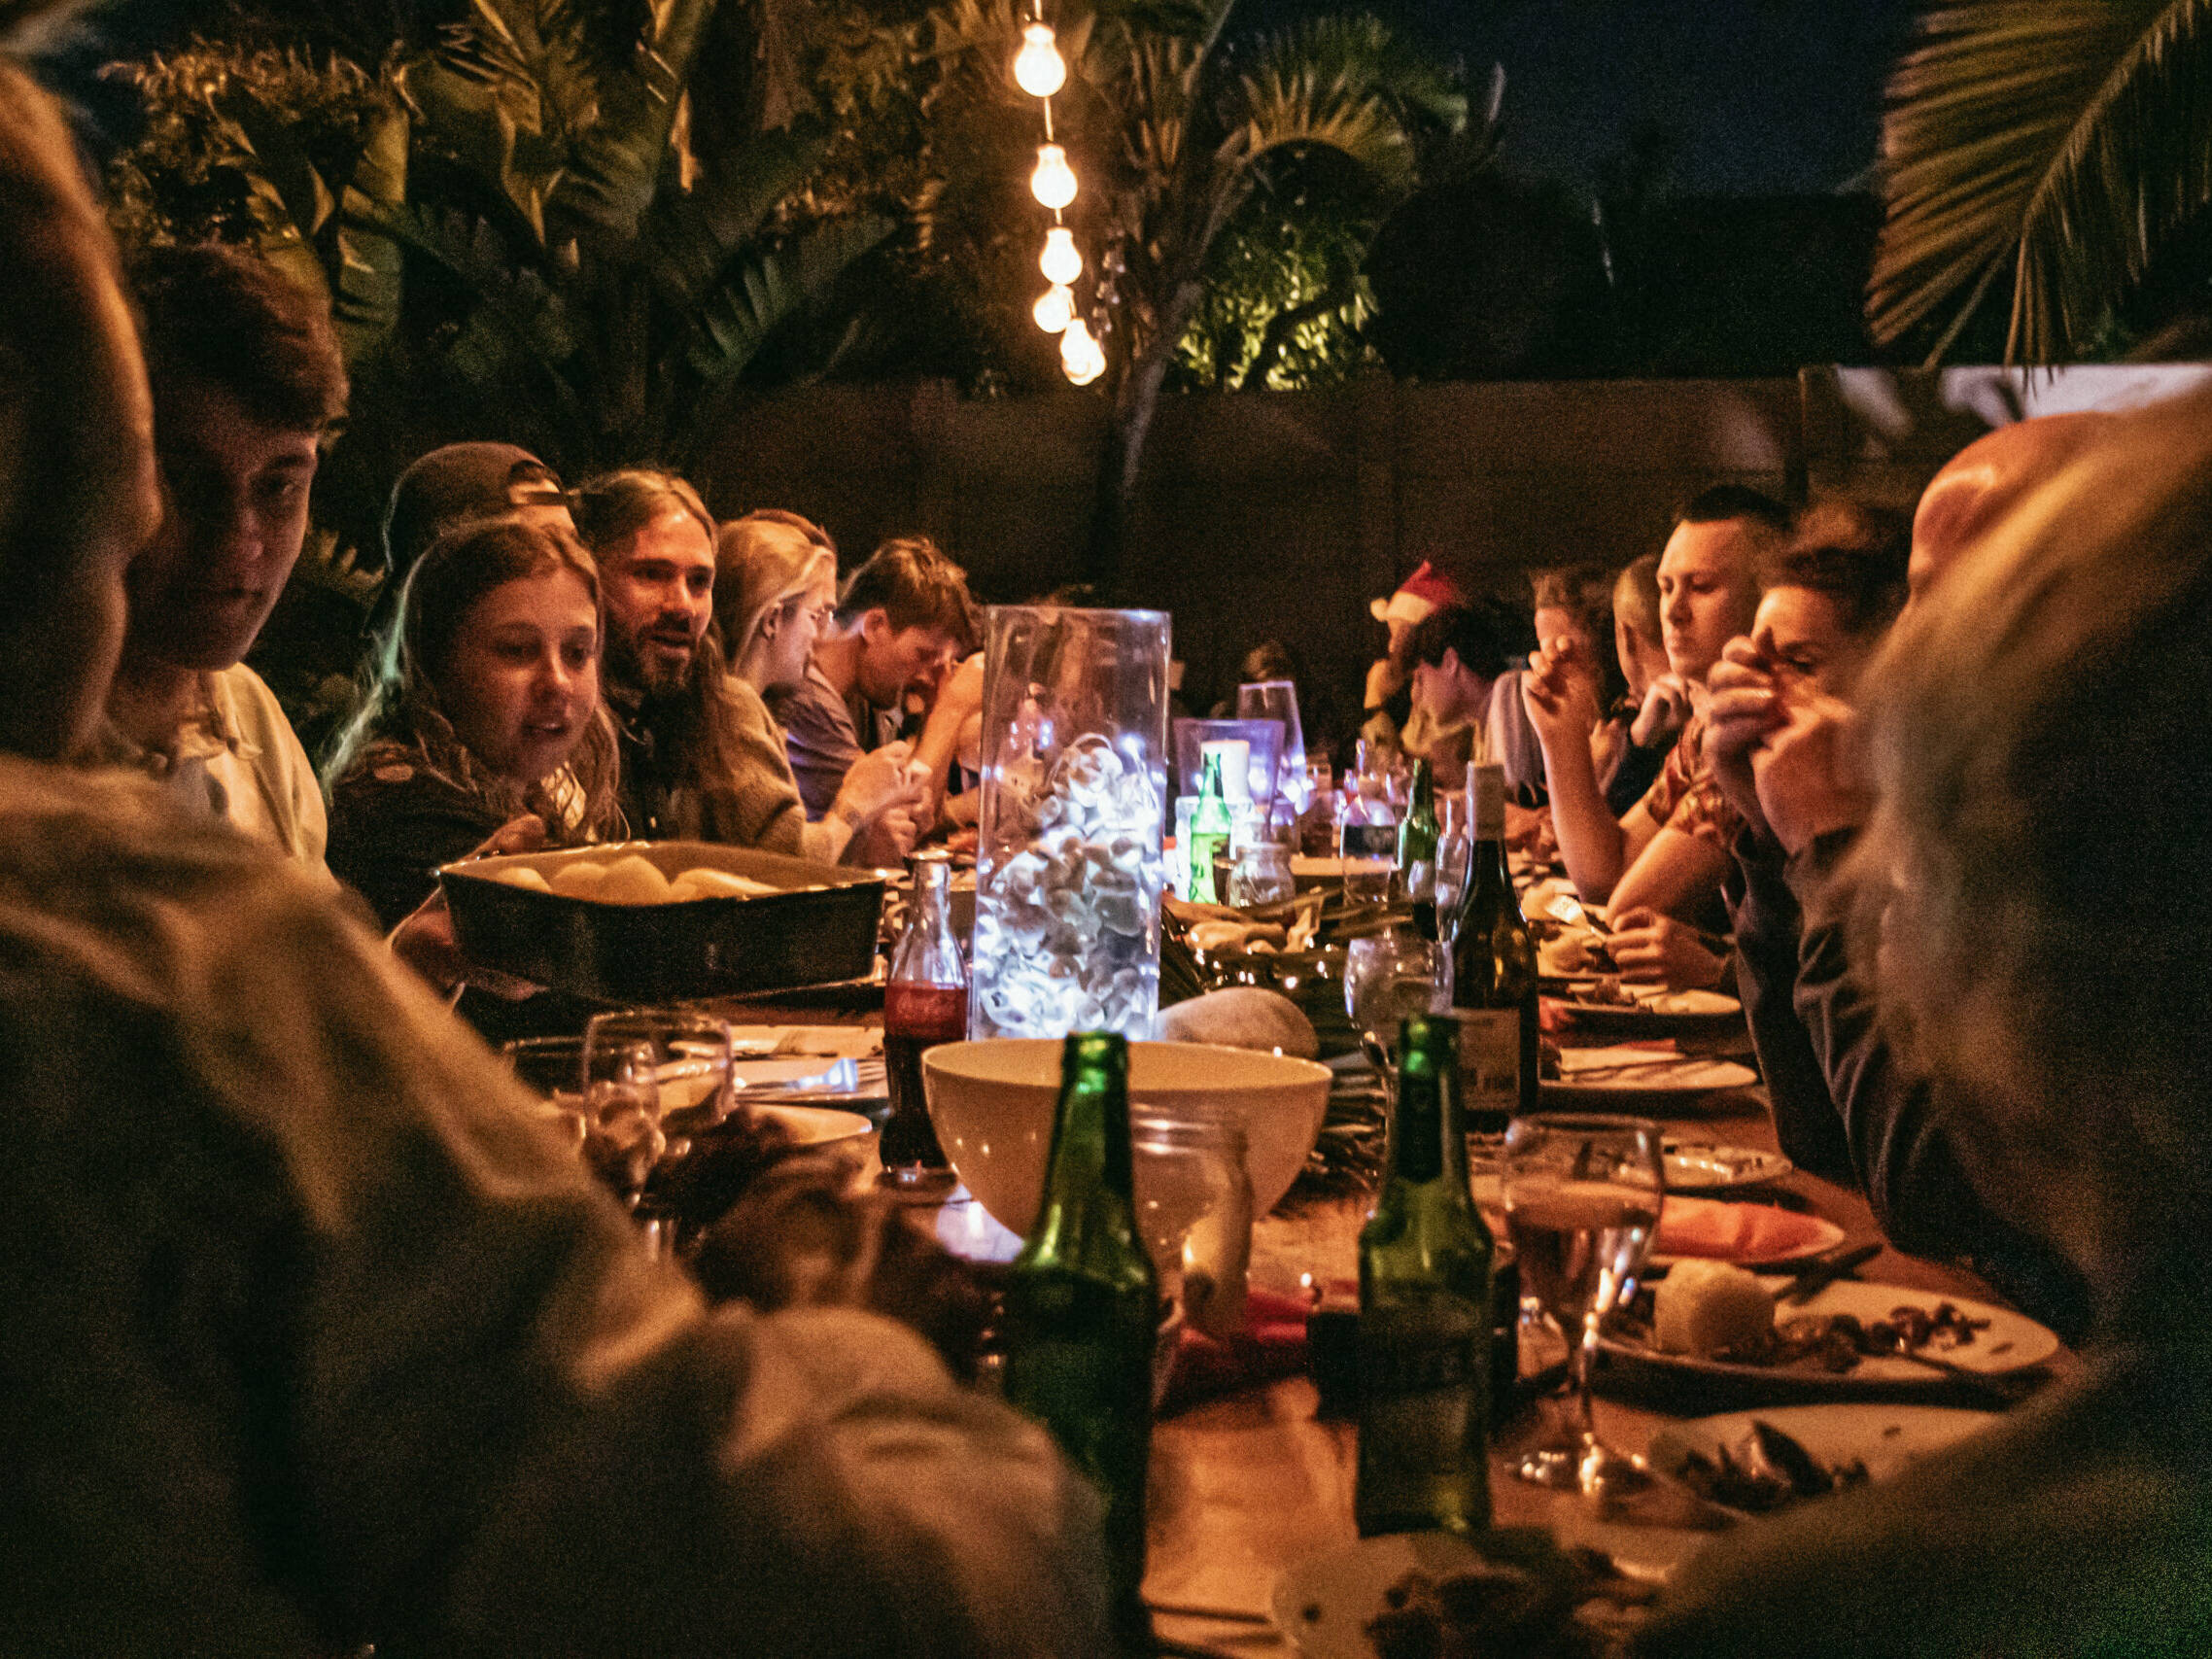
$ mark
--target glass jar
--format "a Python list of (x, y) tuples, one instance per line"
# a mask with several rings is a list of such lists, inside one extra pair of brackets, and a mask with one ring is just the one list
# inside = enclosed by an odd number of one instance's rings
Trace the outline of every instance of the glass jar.
[(970, 1037), (1059, 1037), (1076, 1030), (1114, 1030), (1133, 1040), (1150, 1037), (1158, 1005), (1160, 898), (1166, 869), (1163, 852), (1169, 618), (1164, 612), (1020, 606), (987, 610), (977, 916), (971, 961)]

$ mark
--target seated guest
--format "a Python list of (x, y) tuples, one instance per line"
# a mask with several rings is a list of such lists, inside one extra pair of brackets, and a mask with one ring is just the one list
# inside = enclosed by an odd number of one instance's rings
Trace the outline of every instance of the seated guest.
[(834, 804), (847, 773), (864, 752), (882, 746), (875, 741), (878, 714), (898, 709), (909, 684), (942, 671), (970, 639), (970, 602), (963, 570), (924, 536), (901, 536), (886, 541), (847, 578), (829, 624), (817, 641), (803, 683), (769, 697), (769, 706), (785, 731), (790, 763), (810, 817), (820, 818)]
[[(2085, 1293), (2077, 1275), (2041, 1242), (1993, 1213), (1967, 1175), (1946, 1126), (1957, 1110), (1880, 1027), (1869, 965), (1846, 960), (1844, 917), (1849, 895), (1838, 873), (1872, 804), (1859, 775), (1857, 719), (1849, 703), (1783, 673), (1751, 639), (1733, 641), (1711, 676), (1713, 699), (1707, 742), (1716, 780), (1745, 815), (1728, 891), (1738, 938), (1741, 980), (1783, 1147), (1804, 1167), (1861, 1186), (1884, 1231), (1900, 1248), (1937, 1257), (1963, 1256), (2022, 1306), (2071, 1338), (2087, 1326)], [(2019, 423), (1968, 446), (1930, 484), (1913, 523), (1906, 614), (1918, 608), (1967, 541), (2029, 487), (2050, 477), (2109, 417), (2071, 414)]]
[(992, 1659), (1100, 1651), (1105, 1642), (1095, 1500), (1033, 1425), (952, 1381), (912, 1330), (850, 1308), (709, 1310), (682, 1275), (640, 1251), (635, 1229), (486, 1053), (295, 860), (177, 808), (141, 778), (57, 769), (91, 729), (122, 639), (124, 566), (157, 525), (149, 394), (106, 232), (61, 117), (17, 70), (0, 66), (0, 404), (47, 416), (0, 431), (1, 630), (0, 777), (0, 1073), (10, 1080), (0, 1228), (0, 1365), (12, 1409), (0, 1416), (9, 1646), (30, 1653), (898, 1653)]
[[(1858, 905), (1881, 938), (1881, 997), (1948, 1102), (1947, 1131), (1991, 1206), (2059, 1251), (2091, 1285), (2096, 1323), (2080, 1370), (1956, 1447), (1917, 1461), (1894, 1480), (1803, 1507), (1700, 1553), (1676, 1577), (1637, 1645), (1642, 1655), (2197, 1654), (2212, 1650), (2212, 1397), (2204, 1363), (2212, 1322), (2202, 1259), (2212, 1193), (2203, 1149), (2212, 1127), (2203, 1058), (2212, 1038), (2202, 942), (2212, 934), (2212, 888), (2145, 875), (2199, 870), (2212, 811), (2212, 769), (2191, 763), (2212, 697), (2212, 399), (2200, 393), (2105, 421), (2056, 475), (1999, 517), (1899, 627), (1872, 671), (1869, 755), (1876, 811), (1859, 852)], [(1792, 765), (1784, 743), (1768, 771)]]
[(1626, 689), (1612, 718), (1623, 737), (1614, 746), (1613, 768), (1605, 778), (1606, 802), (1616, 817), (1624, 817), (1656, 780), (1691, 713), (1689, 685), (1672, 673), (1664, 646), (1657, 577), (1658, 555), (1644, 555), (1621, 570), (1615, 579), (1612, 596), (1614, 652)]
[(506, 517), (524, 523), (549, 525), (573, 533), (575, 527), (567, 496), (555, 471), (525, 449), (503, 442), (465, 442), (446, 445), (421, 456), (402, 472), (394, 487), (382, 529), (387, 571), (371, 620), (371, 638), (387, 637), (398, 613), (399, 596), (417, 561), (446, 531), (474, 520)]
[(496, 520), (454, 531), (432, 545), (408, 577), (396, 629), (377, 654), (374, 677), (329, 761), (332, 873), (367, 899), (387, 929), (396, 926), (436, 889), (436, 867), (467, 855), (503, 826), (526, 815), (539, 820), (555, 846), (605, 839), (618, 827), (613, 730), (599, 698), (600, 585), (597, 569), (574, 537), (556, 528)]
[[(1591, 664), (1598, 675), (1600, 709), (1609, 711), (1591, 735), (1593, 762), (1601, 778), (1610, 780), (1625, 747), (1627, 723), (1616, 711), (1625, 687), (1615, 651), (1611, 598), (1614, 581), (1611, 573), (1594, 565), (1578, 565), (1532, 572), (1533, 619), (1538, 640), (1572, 639), (1577, 659)], [(1508, 787), (1540, 792), (1546, 787), (1539, 742), (1528, 719), (1520, 688), (1526, 670), (1515, 669), (1503, 675), (1493, 697), (1488, 718), (1492, 755), (1505, 766)]]
[(303, 548), (310, 491), (324, 446), (345, 410), (348, 384), (325, 305), (255, 256), (230, 246), (200, 245), (152, 249), (134, 274), (154, 395), (165, 508), (161, 529), (129, 567), (129, 623), (108, 708), (113, 739), (104, 756), (149, 773), (188, 811), (226, 822), (312, 866), (321, 866), (327, 830), (324, 803), (306, 753), (267, 685), (242, 660), (270, 615)]
[(1455, 790), (1463, 786), (1469, 767), (1493, 761), (1489, 716), (1494, 688), (1508, 668), (1505, 645), (1494, 615), (1489, 609), (1453, 605), (1434, 611), (1410, 630), (1404, 649), (1410, 676), (1414, 716), (1406, 729), (1426, 738), (1424, 747), (1414, 752), (1429, 760), (1438, 790)]
[[(1542, 743), (1558, 847), (1584, 902), (1654, 909), (1688, 920), (1716, 908), (1736, 816), (1712, 781), (1702, 748), (1702, 720), (1692, 719), (1649, 792), (1622, 818), (1608, 811), (1590, 753), (1590, 739), (1600, 720), (1599, 680), (1595, 667), (1567, 639), (1545, 642), (1533, 662), (1523, 698)], [(1728, 641), (1749, 628), (1757, 602), (1758, 559), (1787, 534), (1788, 514), (1763, 495), (1728, 484), (1705, 491), (1685, 508), (1660, 557), (1663, 639), (1673, 673), (1699, 689)]]
[(799, 515), (772, 509), (749, 514), (722, 527), (716, 538), (715, 616), (731, 671), (726, 686), (747, 756), (736, 824), (746, 844), (822, 860), (893, 865), (913, 847), (920, 785), (908, 782), (901, 746), (881, 748), (854, 763), (826, 814), (809, 823), (787, 760), (784, 736), (762, 699), (771, 692), (795, 688), (805, 680), (817, 636), (833, 612), (836, 596), (836, 552), (826, 534)]
[(1385, 653), (1370, 666), (1365, 687), (1363, 724), (1358, 736), (1375, 749), (1405, 752), (1408, 727), (1416, 743), (1424, 742), (1411, 699), (1411, 669), (1405, 653), (1413, 627), (1442, 607), (1468, 605), (1468, 597), (1455, 581), (1425, 560), (1389, 597), (1370, 601), (1369, 613), (1386, 628)]

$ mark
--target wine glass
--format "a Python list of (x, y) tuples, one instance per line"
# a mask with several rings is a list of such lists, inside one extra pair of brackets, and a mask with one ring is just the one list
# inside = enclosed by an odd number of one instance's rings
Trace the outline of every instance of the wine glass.
[(705, 1016), (672, 1010), (603, 1014), (590, 1020), (584, 1036), (581, 1070), (588, 1124), (600, 1154), (593, 1160), (610, 1186), (644, 1225), (648, 1243), (657, 1255), (672, 1249), (674, 1218), (652, 1214), (646, 1194), (652, 1173), (689, 1153), (689, 1136), (721, 1123), (733, 1106), (732, 1044), (727, 1023)]
[(1607, 1448), (1596, 1434), (1591, 1408), (1591, 1369), (1605, 1318), (1633, 1293), (1657, 1228), (1664, 1198), (1661, 1127), (1653, 1121), (1621, 1117), (1538, 1114), (1513, 1120), (1504, 1138), (1502, 1165), (1503, 1202), (1522, 1286), (1524, 1321), (1538, 1310), (1553, 1319), (1570, 1345), (1569, 1409), (1548, 1437), (1515, 1466), (1519, 1477), (1543, 1486), (1608, 1498), (1641, 1489), (1650, 1479), (1633, 1461)]
[(1442, 813), (1435, 862), (1435, 906), (1439, 935), (1448, 948), (1456, 933), (1460, 908), (1470, 873), (1473, 847), (1468, 804), (1464, 792), (1455, 791), (1439, 797)]
[(1394, 932), (1348, 941), (1344, 982), (1347, 1016), (1360, 1033), (1364, 1054), (1394, 1088), (1398, 1062), (1395, 1048), (1402, 1020), (1410, 1014), (1443, 1013), (1448, 1007), (1451, 966), (1449, 952), (1438, 943)]
[(1131, 1112), (1133, 1171), (1139, 1228), (1165, 1294), (1179, 1302), (1193, 1327), (1225, 1339), (1244, 1327), (1245, 1284), (1253, 1219), (1243, 1124), (1234, 1117), (1179, 1115), (1139, 1107)]
[(1273, 801), (1288, 808), (1287, 818), (1294, 821), (1310, 798), (1305, 749), (1295, 681), (1271, 680), (1241, 684), (1237, 690), (1236, 714), (1239, 719), (1280, 721), (1284, 730), (1277, 759), (1277, 785), (1271, 793)]

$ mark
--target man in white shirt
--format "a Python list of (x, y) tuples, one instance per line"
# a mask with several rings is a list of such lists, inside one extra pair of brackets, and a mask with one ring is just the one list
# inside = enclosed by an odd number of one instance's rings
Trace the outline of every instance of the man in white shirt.
[(235, 248), (204, 245), (152, 250), (134, 275), (156, 411), (156, 444), (165, 503), (161, 527), (127, 570), (128, 622), (121, 659), (108, 702), (110, 757), (146, 771), (191, 815), (221, 819), (320, 870), (328, 834), (323, 801), (309, 759), (270, 691), (243, 660), (280, 596), (304, 544), (310, 487), (323, 450), (346, 407), (347, 378), (324, 304), (254, 256)]

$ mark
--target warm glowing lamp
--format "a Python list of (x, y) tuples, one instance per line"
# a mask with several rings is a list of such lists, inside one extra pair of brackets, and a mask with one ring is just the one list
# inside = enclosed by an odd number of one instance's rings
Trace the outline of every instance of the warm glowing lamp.
[(1061, 354), (1063, 372), (1069, 381), (1078, 386), (1089, 385), (1105, 371), (1106, 362), (1103, 349), (1081, 317), (1071, 319), (1061, 337)]
[(1049, 333), (1060, 333), (1069, 327), (1075, 316), (1074, 295), (1065, 284), (1055, 283), (1038, 298), (1033, 307), (1033, 318), (1040, 328)]
[(1069, 285), (1079, 278), (1084, 268), (1083, 259), (1074, 241), (1072, 230), (1062, 225), (1048, 228), (1047, 241), (1039, 261), (1040, 269), (1049, 281), (1056, 285)]
[(1035, 199), (1048, 209), (1059, 210), (1071, 203), (1077, 194), (1077, 178), (1068, 164), (1065, 150), (1055, 143), (1038, 147), (1038, 161), (1029, 183)]
[(1043, 21), (1033, 21), (1023, 28), (1023, 44), (1015, 57), (1013, 71), (1016, 82), (1024, 92), (1037, 98), (1049, 98), (1060, 89), (1066, 80), (1066, 66), (1054, 44), (1054, 30)]

